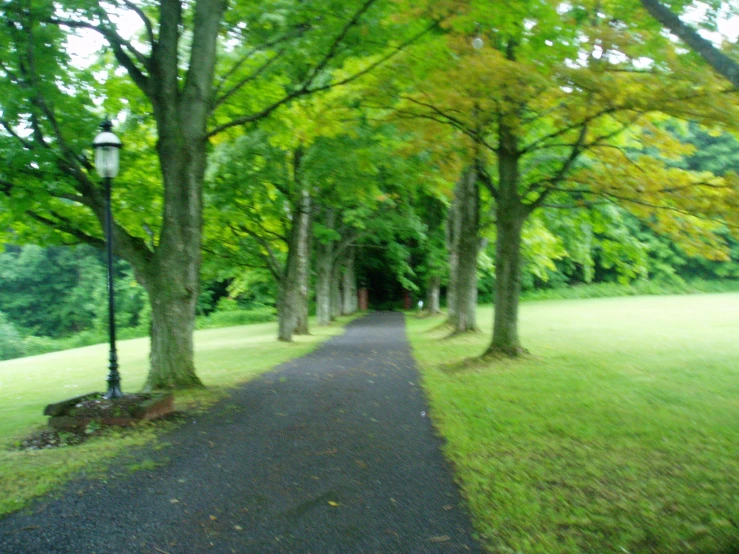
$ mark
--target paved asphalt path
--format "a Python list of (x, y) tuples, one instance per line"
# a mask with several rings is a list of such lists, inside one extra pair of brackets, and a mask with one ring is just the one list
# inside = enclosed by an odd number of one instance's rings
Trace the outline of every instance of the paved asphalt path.
[(159, 441), (172, 444), (160, 450), (148, 448), (133, 457), (158, 462), (154, 469), (131, 472), (122, 467), (105, 480), (74, 481), (61, 495), (35, 503), (29, 510), (0, 519), (0, 553), (59, 553), (315, 553), (465, 553), (482, 551), (472, 538), (469, 519), (435, 436), (406, 337), (401, 314), (376, 313), (350, 324), (345, 335), (333, 338), (314, 352), (244, 385), (219, 405), (174, 430)]

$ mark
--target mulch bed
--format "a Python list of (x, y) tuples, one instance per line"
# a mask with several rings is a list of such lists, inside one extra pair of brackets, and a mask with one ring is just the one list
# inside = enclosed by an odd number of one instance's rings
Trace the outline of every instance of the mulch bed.
[[(107, 426), (94, 422), (83, 427), (76, 427), (68, 429), (60, 429), (46, 428), (35, 432), (22, 439), (16, 447), (20, 450), (39, 450), (80, 445), (88, 440), (105, 434), (113, 427), (120, 428), (116, 426)], [(169, 422), (181, 422), (188, 416), (182, 412), (174, 412), (157, 419), (139, 423), (137, 425), (159, 425)], [(135, 432), (137, 426), (135, 425), (127, 428), (127, 432)], [(87, 406), (88, 413), (92, 413), (92, 408)]]

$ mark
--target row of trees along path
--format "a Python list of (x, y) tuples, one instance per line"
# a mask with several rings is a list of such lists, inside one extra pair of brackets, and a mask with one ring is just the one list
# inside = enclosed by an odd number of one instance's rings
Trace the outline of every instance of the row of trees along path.
[[(524, 1), (496, 10), (485, 2), (355, 0), (285, 1), (269, 8), (254, 2), (159, 0), (148, 3), (38, 0), (27, 6), (13, 1), (2, 4), (0, 79), (0, 231), (3, 241), (17, 243), (84, 243), (102, 247), (103, 191), (93, 175), (89, 141), (104, 109), (119, 116), (127, 125), (127, 167), (115, 192), (115, 253), (130, 263), (151, 304), (151, 362), (147, 389), (202, 387), (194, 366), (193, 333), (207, 223), (217, 226), (222, 222), (205, 208), (205, 197), (219, 209), (242, 200), (243, 171), (205, 187), (219, 146), (263, 133), (290, 155), (271, 182), (281, 200), (259, 181), (251, 183), (290, 225), (264, 226), (256, 238), (252, 220), (233, 219), (226, 238), (237, 246), (250, 237), (278, 284), (282, 339), (305, 327), (307, 288), (306, 252), (315, 247), (319, 319), (326, 320), (330, 305), (326, 292), (338, 276), (332, 265), (348, 251), (336, 236), (369, 199), (360, 195), (352, 214), (339, 214), (348, 190), (364, 191), (367, 183), (336, 177), (337, 166), (360, 166), (343, 159), (318, 177), (313, 159), (326, 136), (356, 137), (376, 123), (395, 130), (372, 141), (389, 147), (382, 160), (357, 155), (376, 181), (394, 182), (398, 173), (387, 170), (400, 153), (424, 161), (423, 179), (447, 208), (448, 304), (456, 333), (476, 330), (477, 256), (487, 240), (495, 240), (495, 322), (489, 355), (515, 356), (525, 351), (517, 327), (526, 231), (543, 214), (617, 206), (683, 247), (687, 254), (728, 260), (727, 236), (738, 230), (739, 180), (735, 173), (718, 176), (682, 170), (678, 164), (690, 150), (663, 122), (690, 120), (711, 129), (739, 130), (739, 105), (736, 101), (736, 62), (706, 42), (656, 0), (550, 2)], [(80, 64), (69, 51), (70, 36), (98, 37), (106, 46), (93, 64)], [(270, 260), (270, 238), (278, 235), (288, 247), (287, 255)], [(663, 23), (717, 69), (717, 73), (663, 31)], [(414, 195), (409, 190), (375, 195), (388, 205)], [(331, 204), (317, 205), (314, 198), (334, 179)], [(137, 21), (140, 31), (132, 37), (121, 24), (123, 12)], [(254, 173), (263, 159), (242, 159), (237, 148), (234, 155)], [(703, 28), (720, 14), (714, 2)]]

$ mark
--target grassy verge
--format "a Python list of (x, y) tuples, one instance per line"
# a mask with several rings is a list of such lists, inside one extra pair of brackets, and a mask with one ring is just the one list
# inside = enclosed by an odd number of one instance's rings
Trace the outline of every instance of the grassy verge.
[[(23, 337), (16, 332), (14, 337), (4, 337), (12, 342), (5, 347), (11, 346), (13, 355), (3, 356), (2, 341), (2, 327), (0, 322), (0, 361), (6, 358), (25, 357), (107, 343), (108, 339), (108, 330), (85, 330), (71, 336), (60, 338), (42, 337), (30, 335)], [(208, 316), (197, 316), (196, 321), (196, 329), (200, 330), (265, 323), (276, 321), (275, 309), (270, 307), (263, 307), (249, 310), (236, 310), (221, 312), (214, 312)], [(118, 327), (117, 332), (118, 340), (126, 340), (140, 338), (145, 338), (149, 336), (149, 323), (144, 323), (136, 327)]]
[(739, 550), (739, 293), (669, 297), (642, 297), (524, 303), (521, 316), (521, 336), (533, 355), (521, 360), (486, 364), (465, 359), (482, 353), (490, 339), (492, 315), (490, 307), (479, 309), (483, 333), (444, 340), (439, 318), (408, 318), (409, 334), (424, 375), (435, 422), (447, 440), (446, 448), (471, 507), (477, 528), (491, 552), (560, 553), (661, 553), (690, 552), (729, 554)]
[[(88, 473), (101, 471), (106, 461), (128, 448), (151, 441), (157, 435), (153, 425), (142, 424), (134, 432), (126, 431), (112, 432), (78, 446), (38, 451), (19, 451), (13, 447), (23, 436), (46, 424), (46, 419), (42, 414), (45, 405), (88, 392), (105, 390), (107, 370), (107, 345), (98, 345), (83, 348), (0, 362), (0, 484), (0, 515), (20, 509), (32, 498), (55, 488), (83, 470)], [(321, 328), (313, 327), (311, 336), (296, 337), (295, 343), (280, 343), (276, 341), (276, 323), (270, 323), (199, 331), (195, 332), (196, 363), (199, 375), (209, 389), (184, 393), (176, 395), (176, 409), (189, 410), (206, 407), (222, 397), (231, 388), (286, 361), (306, 354), (326, 339), (341, 332), (343, 325), (351, 318), (342, 318), (335, 326)], [(142, 388), (148, 367), (149, 339), (120, 341), (118, 348), (124, 392), (133, 392)]]

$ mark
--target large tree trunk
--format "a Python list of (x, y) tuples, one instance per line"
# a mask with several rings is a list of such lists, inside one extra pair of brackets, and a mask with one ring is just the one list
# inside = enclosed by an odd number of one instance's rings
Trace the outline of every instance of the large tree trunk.
[(356, 251), (354, 247), (350, 247), (344, 263), (344, 270), (342, 282), (342, 315), (351, 315), (357, 311), (357, 292), (355, 267)]
[(342, 272), (343, 264), (341, 260), (336, 260), (333, 266), (331, 281), (331, 294), (330, 292), (331, 300), (331, 321), (335, 320), (341, 314), (342, 304)]
[(449, 257), (449, 269), (446, 298), (447, 308), (447, 323), (456, 327), (457, 307), (457, 299), (458, 267), (459, 263), (458, 238), (460, 231), (460, 218), (458, 212), (458, 202), (456, 198), (452, 202), (447, 215), (446, 232), (446, 241)]
[(199, 278), (201, 263), (202, 221), (202, 191), (206, 162), (205, 125), (205, 106), (197, 106), (197, 101), (185, 102), (193, 112), (201, 112), (201, 118), (192, 113), (189, 117), (164, 104), (168, 101), (163, 98), (154, 103), (160, 136), (157, 147), (164, 184), (164, 213), (159, 244), (147, 268), (136, 268), (138, 273), (147, 275), (144, 285), (148, 289), (152, 305), (151, 365), (146, 384), (147, 389), (185, 388), (202, 385), (195, 372), (193, 338), (196, 302), (199, 292)]
[(146, 274), (145, 282), (152, 304), (151, 365), (146, 384), (147, 389), (184, 388), (203, 385), (195, 374), (193, 340), (196, 301), (199, 291), (202, 233), (202, 194), (207, 152), (207, 122), (211, 108), (210, 100), (216, 60), (216, 45), (225, 3), (215, 1), (196, 3), (190, 63), (185, 84), (179, 87), (179, 44), (182, 7), (180, 3), (170, 2), (161, 4), (159, 39), (153, 50), (148, 84), (141, 78), (136, 81), (151, 100), (158, 131), (157, 151), (164, 185), (164, 210), (159, 243), (147, 268), (134, 266), (138, 274)]
[(296, 243), (298, 224), (294, 221), (289, 247), (285, 271), (283, 276), (278, 285), (278, 340), (288, 342), (292, 341), (292, 337), (296, 324), (297, 304), (297, 300), (299, 285), (297, 267), (297, 260)]
[(195, 373), (193, 340), (195, 303), (198, 293), (188, 292), (185, 283), (166, 274), (162, 274), (145, 282), (152, 308), (150, 370), (143, 390), (156, 390), (201, 387), (202, 383)]
[(278, 313), (278, 340), (291, 341), (299, 326), (302, 334), (307, 334), (307, 281), (311, 218), (311, 200), (309, 192), (302, 184), (302, 169), (303, 149), (300, 145), (293, 153), (293, 182), (296, 193), (292, 202), (292, 215), (286, 263), (283, 272), (276, 268), (275, 275), (282, 275), (279, 284)]
[(331, 318), (331, 287), (332, 269), (331, 256), (328, 251), (328, 245), (319, 245), (317, 249), (316, 264), (317, 268), (316, 289), (316, 307), (317, 325), (324, 326), (330, 324)]
[(437, 275), (429, 277), (427, 284), (426, 308), (431, 315), (440, 313), (440, 295), (441, 277)]
[(469, 168), (457, 185), (456, 189), (457, 217), (458, 221), (456, 226), (458, 231), (455, 237), (457, 256), (458, 254), (455, 302), (455, 315), (453, 319), (455, 333), (462, 333), (476, 330), (477, 270), (477, 259), (479, 240), (479, 192), (477, 171), (473, 168)]
[(496, 220), (497, 235), (495, 264), (496, 276), (493, 339), (485, 355), (502, 355), (514, 357), (525, 352), (520, 343), (518, 333), (518, 312), (521, 287), (522, 267), (521, 246), (523, 226), (530, 209), (522, 204), (518, 191), (519, 179), (519, 156), (515, 134), (502, 126), (501, 135), (501, 146), (498, 153), (499, 186), (497, 215)]
[(494, 319), (494, 329), (492, 342), (488, 350), (489, 353), (495, 352), (511, 356), (516, 356), (524, 352), (519, 340), (518, 329), (518, 313), (522, 274), (521, 259), (521, 241), (524, 219), (516, 214), (504, 215), (499, 212), (497, 224), (496, 264), (495, 262), (496, 274)]
[(297, 247), (298, 292), (296, 296), (295, 323), (294, 333), (300, 335), (309, 334), (309, 293), (310, 261), (312, 230), (312, 200), (308, 189), (303, 189), (301, 197), (300, 218), (300, 234)]
[(288, 342), (292, 341), (292, 333), (295, 325), (294, 304), (292, 296), (286, 279), (282, 279), (278, 284), (277, 308), (278, 324), (278, 340)]
[[(316, 308), (317, 322), (319, 326), (325, 326), (330, 324), (331, 320), (331, 290), (333, 271), (334, 245), (334, 241), (327, 241), (323, 243), (316, 244), (316, 267), (317, 271), (316, 294)], [(326, 218), (324, 224), (329, 228), (333, 230), (336, 216), (334, 209), (329, 209), (326, 214)]]

